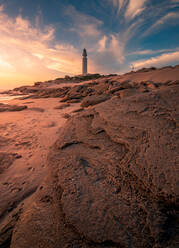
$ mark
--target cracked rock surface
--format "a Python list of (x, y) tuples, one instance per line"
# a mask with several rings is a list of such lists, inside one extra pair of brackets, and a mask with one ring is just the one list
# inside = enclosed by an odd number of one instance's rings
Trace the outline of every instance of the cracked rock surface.
[(36, 192), (24, 203), (12, 233), (11, 248), (37, 248), (41, 247), (52, 248), (82, 248), (99, 247), (132, 248), (161, 248), (166, 247), (177, 248), (177, 238), (178, 218), (176, 213), (179, 187), (177, 174), (179, 161), (178, 155), (179, 147), (178, 137), (179, 101), (179, 88), (176, 84), (155, 91), (137, 94), (121, 99), (117, 96), (77, 114), (69, 119), (64, 127), (60, 132), (57, 140), (49, 152), (47, 163), (47, 176)]

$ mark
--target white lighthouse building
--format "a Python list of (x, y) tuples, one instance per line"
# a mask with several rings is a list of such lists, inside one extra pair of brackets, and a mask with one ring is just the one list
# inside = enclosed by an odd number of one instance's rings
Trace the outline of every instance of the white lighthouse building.
[(87, 74), (87, 52), (85, 48), (83, 49), (82, 60), (82, 74), (85, 75)]

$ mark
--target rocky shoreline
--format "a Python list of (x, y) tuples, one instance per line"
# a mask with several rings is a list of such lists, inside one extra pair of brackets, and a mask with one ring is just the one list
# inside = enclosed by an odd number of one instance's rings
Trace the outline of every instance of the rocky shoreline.
[[(101, 247), (130, 248), (177, 248), (178, 240), (178, 186), (179, 145), (178, 132), (179, 100), (179, 66), (158, 69), (152, 68), (129, 73), (121, 76), (111, 76), (92, 79), (86, 82), (74, 82), (78, 85), (61, 87), (55, 82), (47, 84), (40, 83), (33, 86), (24, 86), (13, 90), (22, 94), (29, 94), (29, 96), (18, 100), (17, 105), (28, 106), (22, 111), (18, 112), (18, 116), (27, 114), (27, 123), (29, 123), (29, 110), (36, 114), (31, 123), (43, 121), (47, 111), (46, 117), (51, 123), (44, 124), (54, 138), (46, 145), (43, 136), (50, 137), (50, 133), (42, 133), (42, 138), (38, 141), (39, 147), (44, 141), (44, 146), (40, 150), (44, 156), (43, 167), (33, 166), (38, 172), (38, 176), (32, 172), (31, 185), (25, 191), (21, 190), (12, 193), (11, 198), (16, 197), (13, 203), (4, 191), (4, 200), (0, 200), (0, 247), (21, 248), (37, 247), (52, 248), (96, 248)], [(16, 152), (9, 152), (8, 163), (3, 152), (0, 153), (0, 163), (4, 166), (0, 172), (1, 187), (9, 187), (8, 181), (3, 181), (2, 177), (10, 177), (9, 172), (13, 167), (14, 160), (18, 164), (21, 159)], [(66, 120), (60, 127), (57, 125), (60, 112)], [(33, 150), (37, 153), (31, 163), (36, 163), (38, 150)], [(7, 137), (2, 137), (2, 142), (8, 142)], [(40, 131), (44, 128), (41, 123)], [(38, 143), (34, 140), (33, 146)], [(37, 109), (45, 109), (39, 112)], [(71, 107), (71, 112), (67, 110)]]

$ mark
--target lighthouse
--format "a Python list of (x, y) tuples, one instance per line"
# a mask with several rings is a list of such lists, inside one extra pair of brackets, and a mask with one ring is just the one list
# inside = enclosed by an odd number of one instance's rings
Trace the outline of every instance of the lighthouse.
[(87, 52), (85, 48), (83, 49), (82, 58), (82, 74), (85, 75), (87, 74)]

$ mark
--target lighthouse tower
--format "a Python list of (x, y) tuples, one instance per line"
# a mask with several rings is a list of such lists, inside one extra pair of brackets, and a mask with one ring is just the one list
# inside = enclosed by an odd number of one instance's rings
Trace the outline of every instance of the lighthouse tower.
[(85, 75), (87, 74), (87, 52), (85, 48), (83, 49), (82, 60), (82, 74)]

